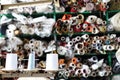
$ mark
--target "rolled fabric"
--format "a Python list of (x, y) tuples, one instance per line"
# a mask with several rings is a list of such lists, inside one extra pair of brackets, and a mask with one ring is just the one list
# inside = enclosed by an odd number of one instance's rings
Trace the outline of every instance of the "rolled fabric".
[(62, 33), (68, 33), (68, 29), (67, 28), (63, 28), (61, 29)]
[(103, 50), (107, 50), (110, 51), (115, 50), (115, 46), (113, 45), (104, 45), (103, 48)]
[(101, 38), (99, 36), (95, 36), (94, 35), (93, 40), (99, 40)]
[(96, 24), (97, 23), (99, 25), (100, 25), (104, 22), (103, 21), (101, 18), (97, 18)]
[(75, 43), (76, 43), (76, 38), (72, 38), (72, 42)]
[(95, 7), (93, 3), (87, 3), (86, 6), (86, 10), (88, 11), (92, 11)]
[(68, 34), (73, 35), (74, 31), (73, 28), (69, 28), (71, 29), (68, 29)]
[(89, 37), (89, 35), (87, 34), (85, 34), (81, 36), (81, 38), (86, 39), (90, 38)]
[(81, 39), (81, 37), (79, 36), (77, 36), (75, 37), (76, 41), (80, 41)]
[(95, 34), (99, 33), (99, 32), (98, 28), (94, 27), (93, 26), (93, 30), (92, 33)]
[(102, 0), (102, 2), (106, 3), (110, 2), (110, 0)]
[(61, 41), (65, 41), (65, 37), (63, 35), (61, 38)]
[(80, 50), (84, 48), (84, 44), (79, 42), (80, 43), (76, 43), (75, 46), (76, 51), (77, 50)]
[(106, 30), (106, 26), (99, 26), (98, 28), (100, 32), (104, 33), (108, 30)]
[(111, 18), (110, 19), (111, 24), (113, 25), (115, 30), (118, 31), (120, 31), (120, 21), (119, 16), (120, 18), (120, 12), (117, 13)]
[(98, 74), (101, 78), (102, 77), (105, 76), (106, 72), (105, 70), (101, 70), (103, 71), (99, 71)]
[(28, 28), (28, 34), (32, 35), (36, 32), (34, 32), (34, 28)]
[(72, 7), (70, 10), (70, 12), (77, 12), (77, 8), (76, 7)]
[(79, 62), (78, 64), (77, 62), (77, 66), (80, 70), (81, 69), (83, 64)]
[(91, 66), (92, 70), (97, 70), (99, 68), (98, 65), (94, 64)]
[(18, 35), (22, 32), (19, 30), (15, 30), (14, 33), (16, 35)]
[(60, 28), (56, 28), (56, 32), (60, 35), (62, 34), (62, 32)]
[(59, 64), (64, 64), (65, 60), (63, 59), (59, 59)]
[(87, 60), (90, 62), (92, 62), (97, 63), (98, 61), (98, 60), (97, 56), (94, 56), (89, 59)]
[(77, 16), (72, 17), (70, 19), (72, 27), (73, 26), (77, 25), (79, 23), (79, 19), (77, 19)]
[(117, 61), (113, 67), (113, 72), (115, 73), (119, 73), (120, 71), (120, 63), (118, 62)]
[(72, 47), (73, 46), (73, 42), (71, 41), (70, 41), (66, 44), (68, 48), (69, 47)]
[(43, 54), (43, 50), (40, 49), (36, 52), (37, 56), (41, 57)]
[(91, 0), (82, 0), (86, 3), (90, 1)]
[(78, 14), (77, 17), (79, 20), (79, 24), (83, 23), (84, 21), (84, 15), (82, 14)]
[(40, 61), (39, 64), (40, 68), (46, 69), (44, 68), (46, 68), (45, 61)]
[(14, 37), (15, 35), (13, 30), (9, 29), (7, 29), (6, 32), (6, 37), (10, 38), (8, 37)]
[(86, 22), (90, 24), (94, 24), (96, 22), (97, 18), (97, 16), (93, 15), (91, 15), (87, 17)]
[(82, 55), (86, 54), (87, 52), (87, 50), (82, 50), (84, 49), (80, 50), (79, 49), (79, 53)]
[(81, 75), (85, 78), (89, 77), (88, 76), (88, 74), (84, 73)]
[(105, 66), (106, 71), (111, 71), (113, 69), (109, 66)]
[(81, 69), (77, 69), (75, 72), (75, 75), (79, 77), (83, 77), (81, 76), (82, 72), (81, 74)]
[(120, 47), (115, 54), (115, 56), (118, 62), (120, 63)]
[(83, 27), (79, 24), (73, 27), (74, 32), (81, 32), (82, 28)]
[(77, 64), (78, 61), (77, 58), (73, 57), (75, 58), (72, 58), (72, 63)]
[(63, 55), (65, 55), (67, 52), (67, 48), (63, 47), (64, 46), (59, 46), (57, 50), (58, 54)]
[(62, 20), (68, 20), (73, 16), (70, 14), (64, 14), (62, 18)]
[(59, 64), (59, 69), (66, 69), (67, 67), (68, 66), (64, 63), (65, 64)]
[(75, 76), (75, 71), (71, 71), (70, 73), (70, 77), (75, 77), (76, 75)]
[(93, 30), (93, 27), (92, 26), (88, 26), (85, 30), (87, 32), (91, 32), (92, 34)]
[(110, 31), (114, 31), (114, 26), (112, 24), (108, 24), (110, 25), (107, 25), (107, 31), (110, 32)]
[(83, 72), (81, 73), (90, 74), (91, 72), (91, 71), (88, 65), (83, 64), (82, 67), (81, 71)]
[(68, 78), (70, 75), (69, 71), (65, 70), (64, 73), (63, 77), (66, 79), (68, 79)]
[(63, 71), (59, 71), (58, 73), (58, 77), (61, 78), (63, 77), (64, 72)]
[(95, 71), (92, 71), (91, 74), (92, 77), (96, 77), (97, 76)]

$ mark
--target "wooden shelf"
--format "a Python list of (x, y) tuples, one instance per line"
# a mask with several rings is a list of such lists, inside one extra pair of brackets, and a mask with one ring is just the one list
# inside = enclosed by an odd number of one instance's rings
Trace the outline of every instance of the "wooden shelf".
[(1, 6), (1, 10), (9, 9), (11, 7), (17, 7), (24, 6), (28, 6), (33, 5), (31, 6), (41, 4), (49, 2), (51, 2), (51, 0), (39, 0), (41, 1), (29, 2), (22, 3), (10, 4), (2, 4)]
[(8, 72), (10, 73), (2, 72), (0, 74), (0, 78), (7, 78), (20, 77), (32, 77), (30, 76), (39, 77), (52, 77), (56, 76), (52, 73), (43, 73), (35, 72), (27, 71), (23, 71), (21, 72)]

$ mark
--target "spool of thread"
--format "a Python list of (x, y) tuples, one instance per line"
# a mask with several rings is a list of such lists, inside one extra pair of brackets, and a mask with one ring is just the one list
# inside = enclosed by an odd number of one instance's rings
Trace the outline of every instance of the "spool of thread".
[(52, 71), (56, 70), (54, 71), (58, 70), (58, 54), (47, 54), (46, 61), (46, 70), (50, 71), (48, 70)]
[[(17, 54), (10, 53), (9, 55), (8, 53), (6, 57), (5, 70), (17, 70), (18, 68), (17, 64), (18, 66), (17, 55)], [(14, 63), (14, 64), (13, 65), (13, 63)]]
[(33, 52), (29, 54), (28, 65), (27, 69), (30, 70), (35, 69), (35, 52)]

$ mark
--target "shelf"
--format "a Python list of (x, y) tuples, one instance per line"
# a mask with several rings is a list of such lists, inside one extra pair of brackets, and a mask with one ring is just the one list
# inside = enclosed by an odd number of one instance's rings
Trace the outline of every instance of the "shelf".
[(118, 76), (119, 75), (120, 77), (120, 73), (118, 74), (114, 74), (111, 76)]
[(25, 71), (27, 72), (23, 72), (19, 73), (21, 72), (16, 72), (4, 73), (5, 72), (0, 73), (0, 78), (7, 78), (20, 77), (32, 77), (30, 76), (39, 77), (54, 77), (55, 75), (51, 73), (39, 73), (35, 72), (37, 73), (33, 72), (29, 72)]
[[(112, 31), (111, 32), (107, 32), (103, 33), (93, 34), (89, 32), (85, 32), (73, 33), (72, 36), (82, 35), (86, 34), (91, 35), (95, 36), (93, 35), (97, 35), (101, 36), (101, 35), (114, 34), (119, 35), (120, 33), (120, 32)], [(70, 35), (71, 37), (71, 34), (61, 34), (63, 35), (55, 34), (58, 36), (69, 36)]]
[(15, 36), (17, 36), (17, 37), (30, 39), (35, 38), (33, 39), (37, 39), (40, 40), (38, 39), (47, 40), (54, 39), (54, 34), (52, 34), (48, 37), (43, 37), (43, 38), (35, 34), (32, 35), (28, 34), (20, 34)]
[(2, 10), (9, 9), (11, 7), (17, 7), (24, 6), (29, 5), (27, 6), (33, 5), (31, 6), (44, 3), (49, 2), (51, 2), (51, 0), (39, 0), (41, 1), (28, 2), (22, 3), (10, 4), (5, 4), (1, 5)]

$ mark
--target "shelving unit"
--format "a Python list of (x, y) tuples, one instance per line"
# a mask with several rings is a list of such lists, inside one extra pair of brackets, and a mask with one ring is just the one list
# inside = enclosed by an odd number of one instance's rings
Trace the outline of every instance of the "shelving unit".
[[(98, 14), (94, 13), (87, 12), (81, 13), (77, 13), (65, 12), (61, 12), (59, 13), (55, 12), (55, 11), (54, 9), (53, 13), (46, 13), (48, 14), (42, 13), (36, 13), (31, 15), (31, 16), (35, 16), (35, 17), (43, 15), (54, 18), (56, 20), (59, 18), (56, 18), (64, 14), (70, 14), (74, 15), (79, 14), (83, 14), (89, 16), (91, 14), (95, 14), (100, 16), (104, 18), (108, 21), (111, 16), (111, 14), (113, 15), (118, 12), (120, 12), (120, 10), (112, 11), (108, 11), (106, 12), (106, 16), (101, 16), (101, 13), (96, 13)], [(1, 73), (3, 74), (0, 73), (0, 76), (1, 78), (6, 77), (28, 77), (32, 76), (37, 77), (44, 77), (48, 76), (51, 77), (55, 76), (54, 74), (42, 73), (28, 73), (30, 74), (26, 73), (6, 73), (8, 74), (4, 73), (5, 74)], [(41, 3), (49, 2), (51, 0), (46, 0), (45, 2), (44, 0), (42, 1), (33, 2), (25, 3), (12, 4), (8, 5), (1, 5), (2, 9), (7, 9), (11, 7), (11, 6), (14, 7), (14, 6), (16, 7), (30, 5), (35, 5)], [(116, 53), (114, 52), (107, 52), (107, 54), (96, 54), (94, 53), (82, 55), (74, 55), (77, 57), (92, 56), (107, 56), (107, 58), (109, 66), (112, 66), (112, 60), (111, 62), (112, 58), (112, 54), (113, 55)], [(92, 34), (88, 32), (83, 32), (79, 33), (76, 33), (72, 35), (74, 36), (86, 34), (93, 35), (93, 36), (96, 35), (102, 35), (113, 34), (117, 34), (119, 37), (120, 32), (109, 32), (96, 34)], [(16, 36), (23, 38), (25, 37), (26, 38), (35, 38), (39, 40), (40, 39), (42, 39), (36, 35), (29, 35), (25, 34), (21, 34)], [(50, 37), (47, 38), (47, 39), (52, 37), (53, 38), (56, 40), (57, 40), (57, 37), (60, 36), (62, 36), (60, 35), (53, 31), (53, 32)], [(10, 18), (14, 18), (9, 14), (3, 14), (6, 15)], [(64, 36), (70, 36), (67, 34), (62, 34), (63, 37)], [(111, 77), (115, 75), (120, 75), (120, 74), (114, 74), (111, 76), (107, 76), (110, 77)], [(65, 58), (65, 56), (63, 56), (59, 55), (59, 57)], [(0, 17), (0, 19), (2, 15), (1, 13)], [(29, 14), (25, 14), (23, 15), (27, 15)], [(94, 78), (93, 80), (95, 80)]]

